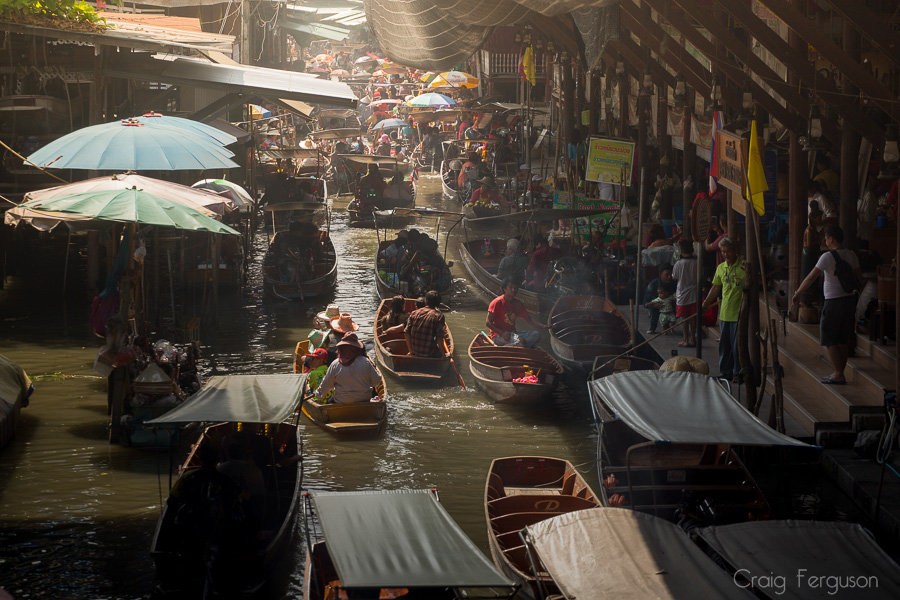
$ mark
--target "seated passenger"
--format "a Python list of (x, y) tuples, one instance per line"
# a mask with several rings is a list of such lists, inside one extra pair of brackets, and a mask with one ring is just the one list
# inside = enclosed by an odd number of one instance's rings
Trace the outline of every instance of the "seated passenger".
[(315, 393), (316, 398), (323, 399), (329, 392), (334, 391), (333, 402), (341, 404), (364, 402), (370, 401), (373, 396), (372, 392), (381, 381), (381, 377), (370, 360), (363, 355), (364, 347), (355, 333), (346, 333), (337, 345), (338, 351), (338, 360), (329, 366), (323, 379)]
[[(308, 360), (309, 370), (308, 387), (310, 391), (316, 391), (324, 378), (328, 368), (328, 350), (321, 348), (317, 348), (312, 353), (304, 355)], [(316, 399), (321, 404), (327, 403), (333, 396), (333, 390), (321, 398)]]

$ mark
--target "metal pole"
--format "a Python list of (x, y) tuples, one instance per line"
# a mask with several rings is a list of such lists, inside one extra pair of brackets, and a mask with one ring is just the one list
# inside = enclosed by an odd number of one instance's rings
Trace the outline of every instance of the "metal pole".
[[(639, 329), (639, 307), (642, 303), (640, 293), (641, 271), (641, 259), (643, 236), (644, 206), (643, 196), (645, 193), (644, 176), (645, 178), (645, 166), (641, 167), (640, 187), (641, 199), (639, 203), (639, 220), (638, 229), (637, 252), (635, 271), (635, 305), (633, 319), (634, 329)], [(624, 203), (624, 169), (623, 175), (620, 181), (620, 187), (622, 190)], [(623, 205), (622, 210), (625, 210)]]

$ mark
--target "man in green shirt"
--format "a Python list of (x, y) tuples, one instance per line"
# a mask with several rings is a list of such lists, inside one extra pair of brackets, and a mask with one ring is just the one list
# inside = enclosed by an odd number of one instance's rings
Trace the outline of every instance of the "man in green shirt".
[(712, 288), (703, 303), (704, 310), (717, 299), (721, 289), (722, 297), (719, 313), (720, 325), (719, 358), (720, 377), (730, 380), (741, 373), (737, 346), (737, 325), (744, 287), (745, 273), (743, 261), (738, 257), (732, 241), (727, 237), (719, 240), (719, 248), (725, 260), (718, 265), (712, 281)]

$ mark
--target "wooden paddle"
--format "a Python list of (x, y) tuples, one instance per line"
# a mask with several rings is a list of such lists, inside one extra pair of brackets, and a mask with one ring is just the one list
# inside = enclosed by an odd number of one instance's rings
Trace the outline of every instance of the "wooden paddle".
[[(458, 379), (458, 381), (463, 390), (467, 390), (467, 387), (456, 366), (453, 358), (451, 353), (450, 359), (450, 363)], [(444, 347), (446, 352), (450, 353), (446, 338), (442, 338)]]

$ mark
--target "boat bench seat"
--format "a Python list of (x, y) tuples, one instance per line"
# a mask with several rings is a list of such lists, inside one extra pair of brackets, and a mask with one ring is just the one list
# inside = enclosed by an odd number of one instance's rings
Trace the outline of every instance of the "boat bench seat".
[[(532, 574), (531, 560), (529, 559), (527, 550), (525, 546), (521, 544), (521, 540), (519, 540), (519, 545), (503, 550), (503, 553), (514, 566), (524, 573)], [(548, 573), (544, 571), (540, 571), (537, 576), (544, 580), (549, 577)]]
[(517, 532), (529, 525), (537, 523), (555, 516), (563, 514), (565, 512), (551, 511), (543, 511), (539, 512), (528, 512), (508, 514), (490, 518), (490, 524), (495, 535), (500, 536), (507, 533)]
[(491, 517), (517, 513), (534, 513), (554, 511), (569, 512), (595, 507), (597, 503), (593, 501), (573, 496), (553, 495), (515, 495), (496, 499), (488, 502), (488, 512)]

